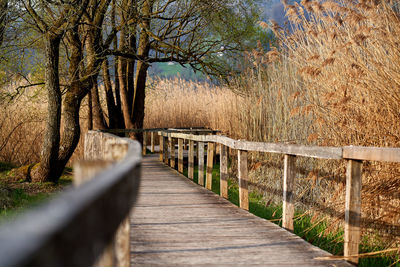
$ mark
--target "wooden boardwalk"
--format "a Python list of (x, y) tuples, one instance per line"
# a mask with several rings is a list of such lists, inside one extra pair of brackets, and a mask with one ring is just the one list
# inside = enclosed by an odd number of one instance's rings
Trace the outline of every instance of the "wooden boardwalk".
[(188, 179), (158, 161), (158, 155), (148, 155), (143, 160), (140, 193), (131, 218), (131, 249), (131, 265), (165, 265), (169, 266), (186, 265), (249, 265), (284, 266), (354, 266), (344, 261), (321, 261), (314, 258), (331, 255), (330, 254), (308, 243), (299, 237), (266, 220), (257, 217), (239, 208), (215, 194), (193, 183)]

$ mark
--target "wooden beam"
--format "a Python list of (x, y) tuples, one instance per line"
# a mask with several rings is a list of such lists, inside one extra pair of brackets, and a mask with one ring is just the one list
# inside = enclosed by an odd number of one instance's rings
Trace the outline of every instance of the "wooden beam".
[[(360, 235), (361, 207), (361, 198), (362, 176), (362, 162), (354, 160), (348, 160), (347, 166), (346, 177), (346, 199), (345, 206), (344, 249), (344, 256), (346, 257), (359, 254)], [(350, 257), (349, 262), (356, 264), (358, 263), (358, 257)]]
[(253, 142), (245, 141), (240, 141), (229, 138), (224, 136), (210, 135), (198, 135), (178, 133), (171, 133), (171, 136), (178, 138), (182, 138), (191, 140), (195, 141), (208, 142), (223, 144), (233, 149), (251, 151), (273, 153), (287, 154), (301, 156), (316, 158), (333, 159), (342, 159), (343, 149), (340, 147), (330, 147), (310, 146), (290, 144), (276, 143)]
[(183, 139), (179, 138), (178, 141), (178, 171), (181, 173), (183, 173), (183, 149), (184, 151), (183, 143)]
[(248, 162), (247, 164), (248, 153), (247, 151), (239, 150), (238, 151), (238, 163), (239, 195), (239, 202), (240, 208), (247, 210), (249, 210), (248, 188)]
[(151, 132), (151, 152), (154, 153), (155, 149), (155, 132)]
[(190, 140), (189, 143), (189, 147), (188, 164), (188, 178), (192, 179), (193, 181), (194, 175), (194, 141)]
[(207, 161), (206, 180), (206, 188), (210, 190), (212, 190), (212, 177), (213, 165), (214, 151), (214, 147), (215, 147), (214, 143), (209, 142), (208, 144), (207, 153)]
[(142, 153), (144, 155), (146, 155), (147, 149), (147, 132), (143, 132), (143, 138)]
[(284, 155), (284, 167), (283, 190), (283, 202), (282, 223), (282, 227), (292, 232), (294, 231), (293, 219), (294, 217), (294, 192), (295, 188), (296, 166), (296, 156), (290, 155)]
[(391, 148), (369, 147), (359, 147), (347, 146), (343, 148), (343, 158), (357, 160), (366, 160), (377, 161), (396, 162), (400, 162), (400, 148)]
[(228, 148), (225, 146), (221, 144), (220, 147), (220, 194), (222, 198), (228, 199), (228, 184), (227, 180), (228, 176)]
[(161, 134), (159, 137), (159, 158), (160, 162), (163, 162), (164, 161), (163, 157), (164, 159), (164, 143), (163, 145), (164, 138)]
[(163, 136), (163, 150), (164, 154), (163, 159), (164, 157), (164, 162), (167, 166), (169, 163), (169, 158), (168, 141), (168, 137)]
[(175, 169), (176, 164), (175, 157), (175, 138), (172, 138), (171, 136), (170, 143), (170, 167), (174, 169)]
[(198, 142), (198, 179), (198, 184), (202, 186), (204, 186), (204, 143), (202, 142)]

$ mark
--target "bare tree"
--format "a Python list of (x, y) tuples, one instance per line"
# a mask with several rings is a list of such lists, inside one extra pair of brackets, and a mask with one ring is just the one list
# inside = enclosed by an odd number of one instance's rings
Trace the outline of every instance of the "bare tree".
[(46, 130), (43, 142), (40, 163), (33, 168), (31, 176), (33, 181), (57, 181), (59, 176), (57, 166), (59, 154), (60, 142), (61, 104), (62, 100), (60, 87), (59, 72), (60, 42), (68, 28), (72, 28), (80, 21), (82, 15), (88, 4), (88, 0), (77, 1), (69, 1), (65, 4), (64, 1), (52, 1), (51, 4), (42, 2), (34, 3), (30, 0), (23, 3), (34, 25), (39, 33), (43, 35), (45, 46), (44, 52), (46, 61), (45, 66), (45, 87), (47, 92), (48, 104), (48, 112)]

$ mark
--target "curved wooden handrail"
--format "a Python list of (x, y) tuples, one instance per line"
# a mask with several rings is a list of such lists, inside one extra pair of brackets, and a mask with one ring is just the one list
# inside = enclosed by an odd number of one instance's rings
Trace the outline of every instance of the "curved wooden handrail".
[(14, 221), (9, 222), (0, 227), (0, 266), (91, 266), (111, 241), (119, 226), (129, 213), (137, 195), (140, 181), (141, 147), (138, 142), (127, 139), (123, 139), (107, 134), (96, 132), (89, 132), (86, 140), (90, 135), (93, 142), (104, 146), (97, 158), (110, 160), (114, 157), (113, 150), (121, 145), (127, 148), (122, 160), (114, 164), (91, 180), (78, 187), (67, 190), (46, 203), (25, 213)]

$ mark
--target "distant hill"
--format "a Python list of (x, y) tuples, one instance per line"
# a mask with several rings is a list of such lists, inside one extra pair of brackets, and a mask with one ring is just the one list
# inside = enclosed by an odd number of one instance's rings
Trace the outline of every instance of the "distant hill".
[(190, 66), (186, 66), (184, 67), (177, 63), (169, 62), (171, 63), (158, 63), (152, 64), (152, 65), (149, 69), (149, 75), (153, 77), (157, 77), (169, 79), (170, 78), (179, 77), (185, 80), (198, 81), (198, 82), (207, 80), (206, 76), (200, 72), (194, 72)]

